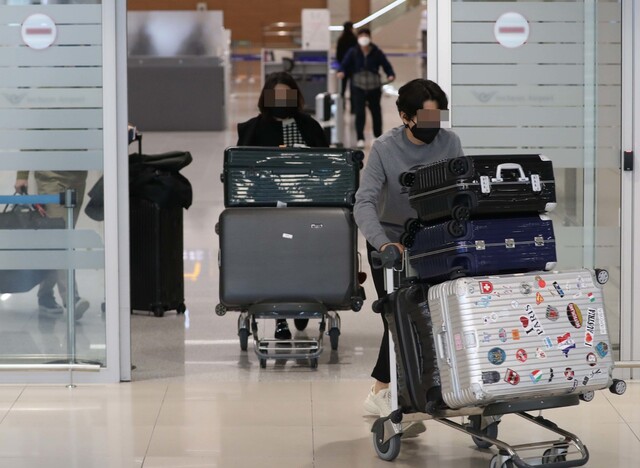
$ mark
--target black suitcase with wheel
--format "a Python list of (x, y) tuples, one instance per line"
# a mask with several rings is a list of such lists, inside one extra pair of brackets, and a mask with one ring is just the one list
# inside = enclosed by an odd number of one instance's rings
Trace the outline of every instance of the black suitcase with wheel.
[(440, 377), (438, 369), (430, 314), (427, 299), (428, 287), (420, 282), (403, 286), (374, 304), (374, 310), (384, 314), (393, 338), (397, 363), (397, 373), (399, 405), (405, 413), (410, 412), (424, 412), (431, 413), (441, 403), (440, 384)]
[(237, 207), (250, 206), (257, 207), (292, 206), (353, 207), (356, 192), (359, 186), (359, 174), (364, 156), (363, 151), (348, 149), (322, 148), (277, 148), (255, 147), (233, 147), (225, 149), (223, 173), (221, 177), (224, 184), (224, 207)]
[(409, 172), (401, 174), (401, 184), (410, 187), (409, 194), (410, 203), (422, 221), (431, 221), (449, 218), (464, 220), (472, 217), (545, 212), (554, 210), (556, 203), (555, 182), (551, 160), (541, 155), (483, 155), (479, 156), (466, 156), (437, 162), (419, 168), (414, 172)]
[(357, 280), (358, 263), (357, 254), (357, 229), (350, 210), (343, 208), (245, 208), (228, 208), (221, 214), (218, 227), (220, 247), (220, 284), (219, 291), (221, 304), (230, 310), (240, 310), (256, 304), (312, 303), (324, 305), (328, 310), (359, 310), (362, 304), (361, 289)]
[(130, 258), (131, 310), (151, 311), (157, 316), (162, 316), (166, 310), (175, 310), (179, 313), (185, 312), (183, 253), (183, 206), (169, 206), (163, 207), (151, 201), (133, 196), (130, 200)]

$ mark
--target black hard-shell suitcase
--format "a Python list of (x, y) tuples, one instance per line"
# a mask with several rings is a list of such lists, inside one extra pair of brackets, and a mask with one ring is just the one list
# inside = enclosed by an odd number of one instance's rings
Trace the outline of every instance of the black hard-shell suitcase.
[(414, 172), (402, 173), (400, 182), (406, 186), (410, 186), (409, 197), (410, 204), (417, 212), (421, 220), (428, 221), (450, 218), (461, 220), (479, 216), (550, 212), (556, 206), (555, 182), (551, 160), (541, 155), (483, 155), (479, 156), (465, 156), (437, 162), (419, 168)]
[(374, 304), (374, 310), (383, 313), (389, 325), (389, 329), (392, 335), (397, 359), (397, 373), (399, 405), (406, 412), (431, 412), (433, 405), (439, 403), (440, 391), (440, 377), (438, 368), (430, 314), (427, 299), (428, 289), (426, 285), (419, 283), (403, 286)]
[(359, 174), (364, 156), (360, 150), (324, 148), (274, 148), (252, 147), (233, 147), (225, 149), (224, 162), (224, 172), (221, 177), (224, 184), (224, 207), (239, 207), (243, 206), (266, 207), (284, 204), (288, 206), (319, 206), (352, 207), (355, 201), (355, 194), (359, 185)]
[(351, 212), (343, 208), (268, 208), (228, 208), (221, 214), (218, 227), (220, 247), (220, 302), (229, 309), (245, 309), (249, 306), (264, 303), (319, 303), (332, 310), (359, 309), (362, 303), (357, 276), (357, 231)]
[(132, 310), (144, 310), (153, 312), (157, 316), (162, 316), (166, 310), (175, 310), (179, 313), (185, 312), (184, 295), (183, 240), (183, 208), (179, 206), (161, 207), (157, 204), (143, 198), (131, 197), (130, 202), (130, 249), (131, 305)]
[(410, 250), (409, 261), (421, 279), (432, 281), (442, 281), (461, 276), (473, 276), (547, 270), (555, 268), (557, 259), (555, 238), (551, 219), (546, 215), (537, 215), (503, 218), (486, 218), (463, 221), (451, 220), (435, 224), (423, 225), (416, 220), (408, 223), (408, 230), (403, 236), (403, 242)]

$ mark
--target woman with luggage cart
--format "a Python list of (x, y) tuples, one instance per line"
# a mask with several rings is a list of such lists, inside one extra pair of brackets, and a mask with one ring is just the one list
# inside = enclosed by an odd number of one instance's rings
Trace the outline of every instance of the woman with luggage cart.
[[(441, 128), (441, 120), (447, 120), (448, 98), (437, 83), (423, 79), (414, 79), (400, 88), (396, 105), (403, 125), (388, 131), (373, 143), (367, 164), (363, 171), (354, 209), (356, 223), (367, 240), (368, 259), (371, 265), (371, 253), (392, 244), (402, 252), (403, 247), (400, 241), (406, 220), (416, 217), (416, 213), (409, 205), (408, 190), (400, 184), (400, 174), (413, 168), (443, 159), (464, 156), (459, 137), (451, 131)], [(378, 358), (372, 373), (374, 383), (364, 403), (365, 410), (376, 415), (387, 416), (391, 411), (389, 384), (390, 380), (388, 325), (382, 314), (384, 330)], [(378, 298), (386, 296), (383, 271), (372, 267), (372, 275)], [(424, 423), (416, 422), (404, 428), (404, 437), (416, 436), (425, 430)]]
[[(276, 72), (267, 76), (258, 101), (259, 115), (243, 123), (238, 123), (238, 139), (237, 146), (290, 146), (329, 147), (325, 134), (319, 123), (303, 111), (305, 104), (303, 95), (296, 81), (288, 72)], [(277, 319), (276, 323), (275, 338), (281, 340), (290, 340), (292, 336), (286, 319)], [(307, 327), (308, 319), (294, 319), (296, 329), (303, 330)]]

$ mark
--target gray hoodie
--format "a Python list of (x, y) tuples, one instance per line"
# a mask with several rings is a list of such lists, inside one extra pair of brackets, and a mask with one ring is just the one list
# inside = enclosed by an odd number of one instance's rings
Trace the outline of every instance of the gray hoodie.
[(399, 182), (400, 174), (413, 168), (440, 160), (453, 158), (464, 155), (459, 137), (451, 131), (442, 128), (431, 144), (417, 145), (411, 142), (406, 135), (404, 126), (399, 126), (385, 133), (374, 142), (362, 175), (354, 209), (355, 221), (368, 242), (378, 250), (383, 245), (390, 242), (398, 242), (404, 230), (404, 224), (408, 219), (417, 217), (415, 210), (410, 206), (408, 198), (408, 188), (401, 186)]

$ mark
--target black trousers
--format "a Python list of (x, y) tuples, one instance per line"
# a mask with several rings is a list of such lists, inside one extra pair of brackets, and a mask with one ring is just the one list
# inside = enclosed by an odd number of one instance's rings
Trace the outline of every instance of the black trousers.
[[(389, 333), (388, 324), (383, 314), (380, 314), (383, 324), (384, 331), (382, 338), (377, 361), (371, 375), (375, 379), (386, 384), (390, 382), (389, 349)], [(387, 294), (384, 283), (384, 269), (374, 269), (371, 265), (371, 253), (377, 250), (367, 242), (367, 256), (371, 269), (371, 273), (378, 298), (382, 298)]]
[(376, 138), (382, 134), (382, 124), (381, 99), (382, 93), (381, 89), (377, 89), (369, 91), (364, 91), (363, 89), (353, 86), (350, 89), (351, 93), (352, 109), (355, 113), (356, 118), (355, 121), (357, 140), (364, 140), (364, 129), (366, 118), (366, 107), (368, 106), (371, 113), (373, 124), (373, 133)]

